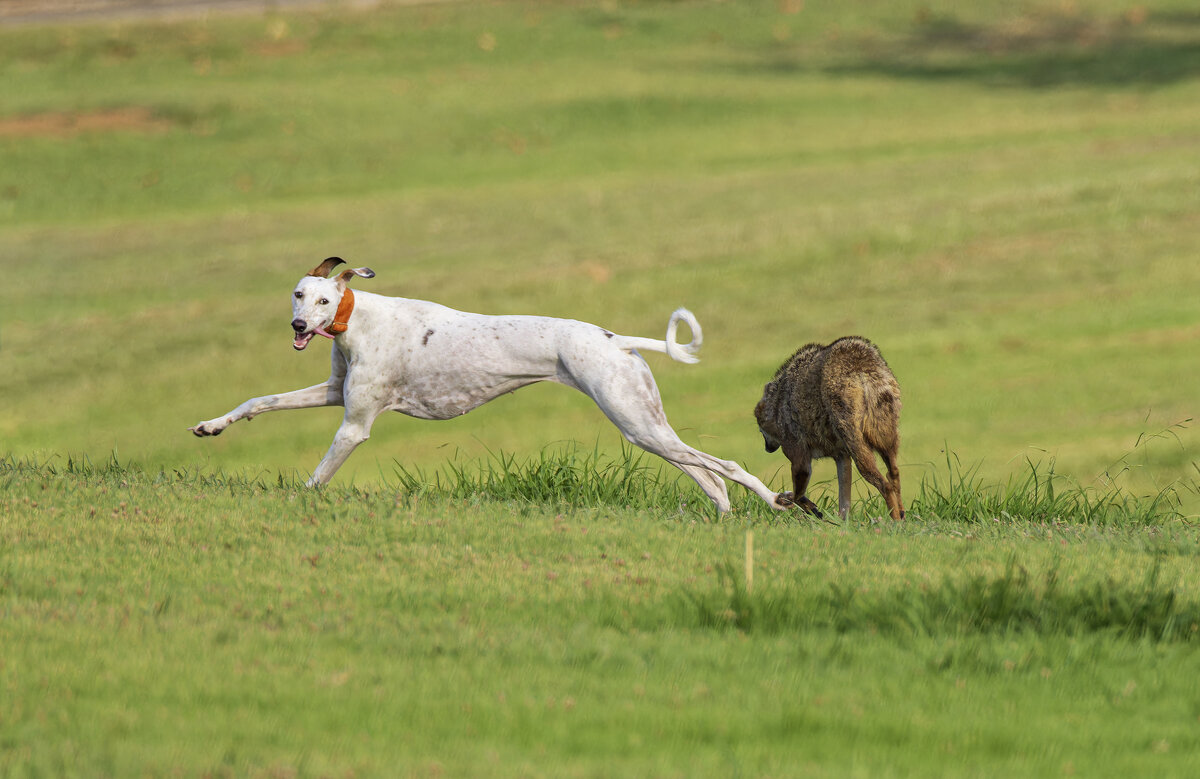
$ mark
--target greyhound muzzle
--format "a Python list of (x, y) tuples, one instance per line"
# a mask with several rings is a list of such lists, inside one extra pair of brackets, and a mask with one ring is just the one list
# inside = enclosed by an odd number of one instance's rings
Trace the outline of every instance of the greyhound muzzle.
[(333, 321), (328, 327), (320, 326), (309, 329), (308, 324), (304, 319), (297, 318), (292, 321), (291, 325), (296, 334), (292, 346), (298, 351), (304, 350), (315, 335), (319, 335), (331, 339), (347, 330), (350, 317), (354, 309), (354, 294), (348, 287), (343, 294)]

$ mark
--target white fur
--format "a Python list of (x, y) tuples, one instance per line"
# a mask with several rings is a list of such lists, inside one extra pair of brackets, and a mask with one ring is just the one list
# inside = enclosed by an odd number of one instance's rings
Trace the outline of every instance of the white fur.
[[(355, 307), (346, 332), (335, 337), (331, 375), (325, 382), (305, 389), (250, 399), (224, 415), (188, 428), (197, 436), (219, 435), (231, 423), (269, 411), (335, 405), (346, 407), (343, 421), (327, 453), (308, 480), (309, 486), (327, 483), (353, 450), (368, 437), (375, 418), (388, 409), (427, 420), (457, 417), (498, 396), (539, 381), (554, 381), (588, 394), (630, 442), (671, 462), (695, 480), (721, 512), (731, 508), (723, 477), (745, 486), (777, 509), (788, 507), (771, 489), (733, 462), (722, 460), (686, 445), (668, 424), (652, 374), (637, 350), (663, 352), (680, 362), (695, 362), (702, 335), (695, 316), (681, 308), (670, 316), (666, 340), (621, 336), (584, 322), (537, 316), (491, 316), (457, 311), (435, 303), (355, 291)], [(305, 276), (293, 292), (293, 327), (297, 330), (296, 349), (303, 349), (314, 334), (326, 335), (346, 285), (344, 279)], [(689, 344), (675, 342), (676, 327), (682, 320), (694, 335)], [(373, 276), (369, 269), (355, 269), (358, 276)]]

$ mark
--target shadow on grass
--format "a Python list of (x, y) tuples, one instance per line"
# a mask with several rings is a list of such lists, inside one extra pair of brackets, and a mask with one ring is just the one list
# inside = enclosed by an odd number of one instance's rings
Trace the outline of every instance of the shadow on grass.
[[(997, 22), (983, 24), (962, 20), (953, 9), (935, 12), (922, 8), (906, 31), (895, 37), (848, 38), (838, 44), (841, 62), (820, 68), (827, 73), (851, 75), (867, 74), (906, 79), (974, 81), (993, 86), (1044, 88), (1076, 86), (1113, 87), (1150, 87), (1168, 85), (1200, 76), (1200, 12), (1159, 12), (1137, 5), (1119, 15), (1105, 18), (1080, 9), (1031, 10)], [(797, 60), (778, 48), (764, 67), (782, 72), (804, 69)]]
[(1200, 603), (1180, 597), (1176, 589), (1160, 582), (1160, 566), (1157, 561), (1139, 584), (1107, 578), (1064, 584), (1055, 565), (1036, 576), (1011, 559), (1004, 574), (952, 577), (935, 586), (920, 583), (872, 591), (831, 581), (826, 587), (789, 586), (748, 591), (735, 564), (717, 568), (717, 587), (684, 591), (669, 606), (670, 614), (651, 614), (641, 629), (668, 622), (674, 627), (774, 634), (799, 630), (830, 629), (840, 633), (866, 632), (890, 635), (996, 635), (1028, 633), (1074, 636), (1097, 633), (1153, 642), (1195, 642), (1200, 635)]

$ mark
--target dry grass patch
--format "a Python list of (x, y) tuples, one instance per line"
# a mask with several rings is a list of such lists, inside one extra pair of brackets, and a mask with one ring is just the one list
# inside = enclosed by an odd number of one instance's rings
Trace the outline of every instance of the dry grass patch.
[(139, 105), (77, 112), (47, 112), (0, 118), (0, 137), (19, 138), (72, 138), (83, 134), (102, 133), (164, 133), (174, 125), (171, 121), (154, 113), (151, 109)]

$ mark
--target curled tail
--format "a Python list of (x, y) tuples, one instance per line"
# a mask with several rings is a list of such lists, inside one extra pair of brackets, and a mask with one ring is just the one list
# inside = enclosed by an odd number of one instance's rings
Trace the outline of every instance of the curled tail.
[[(699, 323), (693, 314), (685, 308), (678, 308), (672, 314), (668, 323), (665, 341), (666, 354), (673, 359), (680, 362), (693, 364), (699, 362), (699, 358), (695, 356), (702, 344), (703, 336)], [(681, 344), (675, 339), (679, 321), (684, 321), (691, 333), (691, 340), (685, 344)]]
[[(679, 308), (671, 314), (667, 328), (665, 340), (616, 335), (612, 336), (614, 343), (620, 348), (626, 351), (640, 350), (664, 353), (674, 360), (685, 363), (696, 363), (700, 360), (695, 355), (702, 344), (703, 335), (699, 323), (693, 314), (685, 308)], [(686, 343), (679, 343), (676, 339), (678, 325), (682, 321), (691, 332), (691, 340)]]

